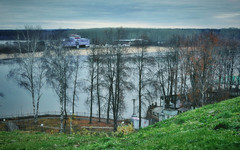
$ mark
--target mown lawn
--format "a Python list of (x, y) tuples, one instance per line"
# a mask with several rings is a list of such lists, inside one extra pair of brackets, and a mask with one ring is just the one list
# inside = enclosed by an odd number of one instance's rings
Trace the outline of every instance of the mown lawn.
[(184, 113), (168, 120), (163, 121), (143, 129), (139, 131), (125, 136), (115, 137), (109, 137), (103, 134), (87, 136), (84, 136), (80, 134), (71, 135), (57, 134), (31, 133), (25, 132), (0, 132), (0, 149), (77, 149), (75, 148), (84, 149), (232, 149), (230, 150), (240, 149), (240, 97), (237, 98), (210, 105)]

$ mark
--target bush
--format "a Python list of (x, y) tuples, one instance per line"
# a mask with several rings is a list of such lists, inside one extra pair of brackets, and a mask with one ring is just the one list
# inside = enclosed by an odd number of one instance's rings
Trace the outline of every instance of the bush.
[(83, 136), (91, 136), (91, 132), (85, 128), (81, 128), (81, 130), (76, 133)]
[(133, 124), (127, 124), (129, 125), (124, 125), (118, 126), (117, 131), (112, 135), (119, 137), (123, 137), (121, 136), (126, 135), (135, 131), (134, 130)]

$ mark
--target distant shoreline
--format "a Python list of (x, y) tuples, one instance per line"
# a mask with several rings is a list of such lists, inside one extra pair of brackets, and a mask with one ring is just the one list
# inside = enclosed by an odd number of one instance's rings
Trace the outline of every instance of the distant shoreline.
[[(17, 53), (13, 53), (15, 54), (0, 54), (0, 60), (8, 59), (21, 58), (27, 58), (28, 54), (29, 53), (20, 54), (20, 55)], [(82, 56), (87, 55), (88, 55), (88, 50), (90, 49), (72, 49), (70, 50), (68, 55), (79, 56), (84, 55)], [(149, 46), (148, 48), (147, 46), (147, 51), (150, 52), (165, 51), (169, 50), (169, 47), (165, 47), (153, 46)], [(41, 57), (43, 56), (43, 52), (36, 52), (35, 58), (36, 57)], [(130, 53), (135, 51), (133, 50), (137, 47), (125, 47), (130, 51)]]

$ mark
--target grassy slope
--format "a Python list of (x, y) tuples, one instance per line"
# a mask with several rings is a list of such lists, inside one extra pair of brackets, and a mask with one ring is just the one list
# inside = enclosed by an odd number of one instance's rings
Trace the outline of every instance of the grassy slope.
[(4, 132), (0, 132), (0, 149), (15, 149), (19, 148), (34, 149), (44, 148), (43, 149), (63, 148), (72, 149), (76, 147), (82, 149), (239, 149), (240, 145), (240, 97), (237, 98), (210, 105), (184, 113), (168, 120), (163, 121), (126, 136), (120, 137), (102, 137), (88, 136), (72, 135), (74, 136), (66, 135), (53, 135), (38, 133), (28, 133), (14, 132), (10, 133)]

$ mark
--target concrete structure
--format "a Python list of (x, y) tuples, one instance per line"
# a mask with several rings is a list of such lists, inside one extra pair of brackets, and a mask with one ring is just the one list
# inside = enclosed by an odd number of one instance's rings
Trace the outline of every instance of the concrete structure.
[(135, 107), (135, 103), (136, 99), (133, 99), (133, 112), (132, 117), (136, 117)]
[(178, 114), (178, 110), (170, 109), (164, 109), (159, 115), (159, 121), (160, 121), (171, 118), (177, 115)]
[[(133, 122), (134, 129), (139, 129), (139, 118), (137, 117), (132, 117), (131, 120), (132, 124)], [(141, 127), (143, 128), (148, 126), (149, 125), (149, 121), (147, 119), (143, 119), (142, 117), (141, 122)]]
[[(139, 129), (139, 117), (137, 117), (135, 110), (135, 106), (136, 108), (135, 103), (136, 99), (133, 99), (133, 113), (131, 118), (130, 121), (131, 122), (133, 123), (134, 129)], [(149, 125), (149, 121), (147, 119), (143, 119), (142, 117), (141, 122), (141, 127), (143, 128), (148, 126)]]
[(178, 98), (175, 104), (174, 104), (169, 101), (169, 104), (167, 108), (166, 105), (165, 100), (161, 100), (160, 104), (159, 106), (156, 102), (152, 104), (148, 107), (147, 116), (146, 118), (149, 120), (149, 124), (153, 124), (160, 121), (171, 118), (177, 115), (178, 114), (186, 111), (190, 109), (186, 108), (180, 108), (180, 106), (181, 104), (179, 99)]

